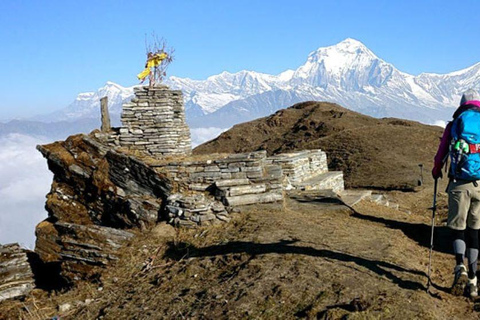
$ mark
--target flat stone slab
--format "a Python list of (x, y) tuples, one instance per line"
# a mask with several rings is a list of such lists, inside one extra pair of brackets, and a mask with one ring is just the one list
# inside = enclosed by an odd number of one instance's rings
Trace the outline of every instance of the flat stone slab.
[(368, 190), (345, 190), (339, 194), (341, 200), (345, 203), (350, 206), (354, 206), (355, 205), (361, 201), (366, 199), (370, 199), (371, 195), (372, 195), (372, 191)]
[(352, 207), (361, 201), (366, 199), (370, 199), (371, 194), (372, 196), (372, 191), (368, 190), (345, 190), (338, 194), (331, 190), (293, 190), (288, 192), (288, 196), (292, 199), (302, 202), (315, 202), (320, 204), (324, 204), (325, 209), (328, 209), (332, 206), (336, 205)]
[(299, 183), (295, 183), (294, 186), (299, 189), (308, 190), (332, 190), (338, 193), (344, 190), (343, 171), (331, 171), (329, 172), (323, 173), (303, 181)]

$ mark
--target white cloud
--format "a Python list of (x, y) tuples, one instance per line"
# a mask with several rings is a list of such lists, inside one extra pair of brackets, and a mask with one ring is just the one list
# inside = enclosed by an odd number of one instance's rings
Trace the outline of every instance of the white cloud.
[(36, 224), (46, 218), (47, 214), (44, 208), (46, 194), (49, 192), (52, 180), (52, 176), (47, 167), (47, 162), (36, 149), (36, 144), (48, 143), (47, 139), (17, 134), (11, 134), (6, 136), (0, 136), (0, 243), (18, 242), (30, 248), (34, 247), (35, 238), (34, 231)]
[(443, 128), (447, 127), (446, 126), (446, 122), (442, 120), (438, 120), (434, 122), (433, 125), (442, 127)]
[(213, 139), (228, 129), (222, 128), (211, 127), (207, 127), (205, 128), (194, 128), (189, 131), (191, 131), (192, 147), (195, 147), (203, 143)]

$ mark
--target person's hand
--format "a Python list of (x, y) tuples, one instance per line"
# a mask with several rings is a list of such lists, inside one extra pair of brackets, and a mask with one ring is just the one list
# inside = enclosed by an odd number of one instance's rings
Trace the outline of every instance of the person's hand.
[(434, 166), (434, 168), (432, 170), (432, 177), (435, 179), (443, 178), (442, 167), (443, 166)]

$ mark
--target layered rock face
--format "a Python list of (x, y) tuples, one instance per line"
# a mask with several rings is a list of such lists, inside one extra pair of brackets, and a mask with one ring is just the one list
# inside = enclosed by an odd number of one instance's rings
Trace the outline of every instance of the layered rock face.
[(76, 280), (80, 278), (94, 278), (99, 270), (98, 267), (104, 267), (118, 259), (117, 254), (117, 250), (121, 248), (124, 243), (132, 238), (134, 234), (128, 231), (101, 226), (93, 225), (84, 225), (61, 222), (55, 222), (43, 221), (37, 226), (36, 233), (37, 239), (35, 251), (40, 257), (44, 263), (61, 263), (61, 275), (68, 280)]
[(6, 245), (0, 245), (0, 302), (7, 299), (24, 296), (30, 292), (34, 287), (34, 280), (31, 267), (28, 261), (27, 252), (26, 250), (21, 248), (18, 244), (10, 244)]
[(132, 233), (120, 229), (153, 225), (159, 220), (159, 213), (163, 202), (171, 187), (169, 180), (158, 173), (137, 158), (115, 151), (106, 144), (88, 135), (70, 136), (66, 141), (42, 146), (38, 146), (38, 150), (47, 158), (49, 169), (55, 174), (51, 190), (47, 197), (46, 208), (50, 217), (38, 225), (36, 229), (37, 240), (35, 249), (44, 263), (61, 263), (62, 275), (71, 280), (81, 276), (92, 276), (97, 268), (117, 259), (115, 253), (121, 245), (132, 237)]
[(46, 208), (51, 219), (71, 223), (103, 225), (108, 227), (125, 228), (155, 223), (158, 219), (158, 212), (162, 203), (162, 199), (169, 191), (171, 187), (169, 181), (137, 158), (113, 150), (109, 146), (90, 136), (84, 135), (70, 136), (65, 142), (56, 142), (48, 145), (38, 146), (38, 149), (48, 161), (49, 168), (54, 174), (51, 192), (47, 196)]

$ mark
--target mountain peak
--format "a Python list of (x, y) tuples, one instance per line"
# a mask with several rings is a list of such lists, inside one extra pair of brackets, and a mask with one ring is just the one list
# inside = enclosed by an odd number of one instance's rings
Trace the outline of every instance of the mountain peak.
[(330, 56), (336, 56), (337, 58), (351, 56), (358, 56), (363, 55), (374, 59), (378, 57), (371, 51), (361, 42), (352, 38), (348, 38), (334, 45), (326, 47), (322, 47), (311, 53), (309, 57), (314, 57), (321, 58)]
[(351, 38), (347, 38), (335, 45), (336, 46), (344, 46), (352, 48), (366, 48), (366, 47), (363, 43), (358, 40)]
[[(299, 78), (301, 82), (307, 79), (313, 85), (321, 87), (325, 87), (329, 85), (338, 86), (345, 86), (358, 89), (364, 85), (369, 83), (368, 76), (373, 72), (376, 76), (381, 75), (387, 76), (391, 73), (392, 68), (380, 59), (361, 42), (352, 38), (348, 38), (334, 45), (320, 48), (310, 54), (305, 64), (297, 69), (294, 78)], [(386, 80), (383, 76), (380, 82)], [(385, 68), (389, 70), (380, 70)]]

